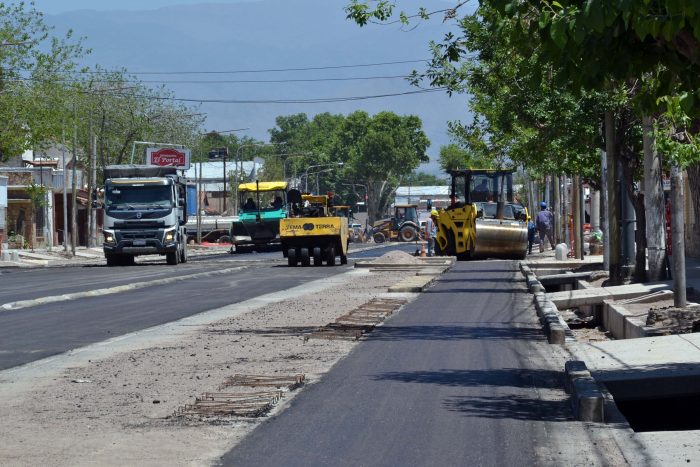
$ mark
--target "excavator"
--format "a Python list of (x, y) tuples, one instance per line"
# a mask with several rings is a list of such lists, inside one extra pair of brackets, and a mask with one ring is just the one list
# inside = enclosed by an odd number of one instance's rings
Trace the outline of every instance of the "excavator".
[(477, 259), (494, 258), (525, 259), (527, 251), (527, 224), (529, 217), (528, 210), (514, 199), (511, 170), (466, 169), (449, 171), (451, 178), (451, 191), (449, 207), (438, 211), (436, 248), (441, 255), (455, 256), (459, 259)]

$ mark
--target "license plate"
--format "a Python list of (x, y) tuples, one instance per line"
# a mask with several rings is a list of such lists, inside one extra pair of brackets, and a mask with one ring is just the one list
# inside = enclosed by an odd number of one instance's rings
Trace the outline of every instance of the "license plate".
[(144, 240), (134, 240), (133, 243), (134, 246), (144, 246), (146, 245), (146, 241)]

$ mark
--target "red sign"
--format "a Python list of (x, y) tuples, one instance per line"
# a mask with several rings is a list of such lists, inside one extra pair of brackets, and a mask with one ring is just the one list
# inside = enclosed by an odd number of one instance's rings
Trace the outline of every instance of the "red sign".
[(174, 166), (184, 170), (189, 169), (189, 156), (190, 151), (186, 149), (164, 148), (147, 148), (147, 162), (149, 165), (166, 166)]

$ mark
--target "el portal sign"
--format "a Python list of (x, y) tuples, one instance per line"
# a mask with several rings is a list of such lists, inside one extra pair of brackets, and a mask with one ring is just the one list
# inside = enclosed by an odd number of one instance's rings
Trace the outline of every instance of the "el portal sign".
[(190, 158), (191, 152), (189, 149), (169, 148), (147, 148), (147, 165), (166, 166), (174, 166), (182, 170), (188, 170), (190, 167)]

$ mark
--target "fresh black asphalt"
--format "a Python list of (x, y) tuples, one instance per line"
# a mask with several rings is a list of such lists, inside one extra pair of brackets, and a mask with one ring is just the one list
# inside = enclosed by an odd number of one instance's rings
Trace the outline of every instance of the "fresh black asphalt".
[(546, 434), (544, 421), (565, 421), (569, 415), (562, 405), (544, 401), (538, 395), (538, 389), (558, 386), (558, 376), (533, 358), (534, 346), (544, 346), (542, 332), (529, 307), (530, 301), (514, 262), (504, 261), (460, 262), (437, 281), (435, 285), (376, 330), (347, 357), (339, 362), (321, 381), (304, 389), (280, 415), (267, 420), (219, 461), (226, 466), (498, 466), (539, 464), (535, 447), (543, 445)]
[[(4, 271), (2, 279), (1, 303), (104, 288), (170, 277), (174, 274), (192, 274), (239, 266), (244, 267), (241, 271), (191, 279), (112, 294), (44, 304), (16, 310), (0, 311), (0, 370), (11, 368), (87, 345), (260, 296), (298, 286), (306, 282), (348, 271), (351, 266), (288, 268), (279, 251), (257, 254), (233, 255), (226, 254), (204, 258), (174, 267), (165, 265), (141, 265), (111, 268), (104, 266), (76, 267)], [(385, 249), (352, 253), (352, 259), (383, 254)]]

